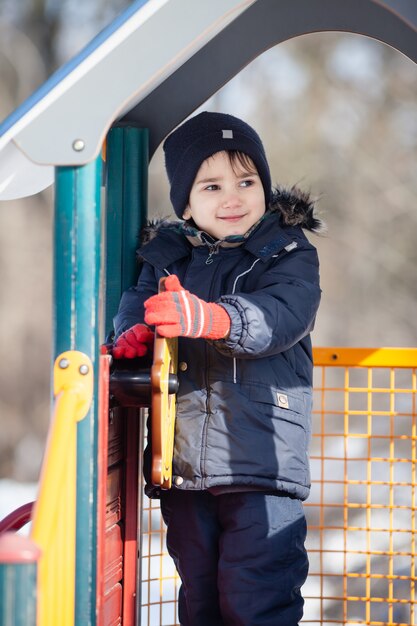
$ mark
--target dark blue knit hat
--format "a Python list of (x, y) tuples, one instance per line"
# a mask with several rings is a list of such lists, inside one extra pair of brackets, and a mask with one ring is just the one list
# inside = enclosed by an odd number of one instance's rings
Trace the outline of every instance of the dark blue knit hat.
[(176, 214), (181, 218), (188, 203), (191, 189), (196, 175), (203, 161), (217, 152), (236, 150), (246, 154), (252, 159), (256, 167), (264, 189), (266, 204), (269, 204), (271, 193), (271, 177), (263, 145), (260, 138), (253, 128), (241, 120), (231, 115), (212, 112), (203, 112), (190, 119), (168, 136), (164, 143), (165, 163), (170, 186), (170, 197)]

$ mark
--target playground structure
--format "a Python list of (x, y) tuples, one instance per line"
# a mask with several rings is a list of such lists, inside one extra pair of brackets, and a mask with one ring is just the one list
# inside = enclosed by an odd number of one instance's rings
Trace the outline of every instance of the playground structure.
[[(305, 504), (309, 530), (307, 544), (310, 561), (310, 574), (303, 591), (306, 602), (303, 624), (326, 625), (334, 624), (411, 625), (416, 624), (415, 571), (415, 485), (416, 365), (417, 351), (413, 349), (316, 348), (314, 352), (315, 366), (312, 457), (312, 492)], [(141, 625), (176, 623), (176, 596), (174, 592), (177, 579), (164, 547), (164, 530), (155, 501), (150, 501), (144, 506), (142, 528), (142, 564)]]
[[(149, 510), (150, 522), (141, 519), (140, 459), (143, 442), (144, 406), (150, 406), (150, 400), (135, 403), (112, 400), (109, 356), (99, 354), (123, 290), (135, 282), (136, 234), (146, 218), (147, 162), (166, 134), (263, 50), (303, 33), (335, 30), (359, 33), (382, 40), (417, 62), (417, 9), (413, 1), (250, 1), (222, 0), (198, 3), (182, 0), (180, 12), (176, 0), (143, 0), (134, 4), (3, 123), (0, 138), (0, 186), (3, 199), (34, 193), (55, 181), (55, 410), (39, 495), (33, 515), (31, 543), (16, 548), (14, 536), (2, 534), (0, 541), (0, 591), (3, 625), (12, 614), (14, 624), (153, 624), (174, 623), (174, 613), (166, 617), (166, 606), (176, 607), (172, 589), (164, 583), (164, 573), (155, 574), (153, 562), (167, 559), (155, 553), (151, 535), (161, 544), (163, 534), (154, 508)], [(411, 350), (344, 351), (320, 349), (315, 351), (316, 387), (312, 456), (314, 484), (307, 507), (310, 523), (312, 569), (305, 593), (308, 609), (305, 624), (415, 624), (415, 444), (417, 351)], [(132, 57), (147, 59), (132, 72), (126, 71)], [(340, 473), (328, 477), (328, 461), (340, 464)], [(73, 114), (73, 99), (83, 103), (83, 115)], [(105, 177), (101, 150), (106, 139)], [(107, 201), (100, 201), (103, 177)], [(214, 63), (218, 72), (205, 71)], [(408, 478), (396, 473), (404, 467)], [(164, 601), (165, 587), (171, 595)], [(105, 87), (112, 80), (111, 94)]]

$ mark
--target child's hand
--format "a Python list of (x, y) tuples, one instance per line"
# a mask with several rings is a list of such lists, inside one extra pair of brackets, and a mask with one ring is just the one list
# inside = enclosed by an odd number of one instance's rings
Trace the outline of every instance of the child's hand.
[(112, 354), (116, 359), (123, 358), (134, 358), (144, 356), (152, 346), (154, 339), (154, 334), (145, 324), (136, 324), (136, 325), (124, 332), (117, 340), (112, 349)]
[(182, 287), (177, 276), (171, 274), (165, 281), (165, 291), (149, 298), (144, 304), (145, 308), (145, 320), (147, 324), (155, 325), (159, 334), (165, 337), (174, 337), (183, 336), (195, 338), (218, 339), (224, 338), (229, 334), (231, 321), (229, 315), (223, 307), (215, 303), (208, 303), (187, 291)]

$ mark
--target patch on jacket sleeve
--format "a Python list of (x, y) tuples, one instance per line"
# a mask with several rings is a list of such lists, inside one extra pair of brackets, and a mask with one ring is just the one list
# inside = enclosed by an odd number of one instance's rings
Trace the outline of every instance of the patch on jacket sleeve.
[(289, 408), (289, 404), (288, 397), (287, 395), (280, 392), (277, 392), (277, 402), (279, 407), (282, 408), (288, 409)]

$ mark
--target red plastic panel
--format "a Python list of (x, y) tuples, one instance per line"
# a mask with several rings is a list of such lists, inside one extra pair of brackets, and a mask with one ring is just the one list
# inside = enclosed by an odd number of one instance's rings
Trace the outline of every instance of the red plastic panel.
[(106, 530), (105, 539), (104, 575), (104, 593), (106, 594), (116, 583), (121, 581), (123, 573), (123, 544), (121, 534), (121, 530), (120, 525), (116, 524)]
[(122, 433), (123, 435), (122, 422), (122, 412), (120, 408), (113, 408), (110, 413), (110, 416), (108, 430), (108, 467), (114, 465), (122, 459), (124, 455)]
[(106, 526), (109, 527), (121, 520), (122, 513), (121, 509), (122, 495), (122, 480), (123, 480), (121, 467), (117, 466), (110, 469), (108, 474), (107, 481), (106, 513)]
[(120, 583), (115, 584), (106, 595), (105, 593), (104, 600), (103, 614), (105, 626), (121, 626), (122, 622), (121, 614), (122, 608), (122, 587)]

